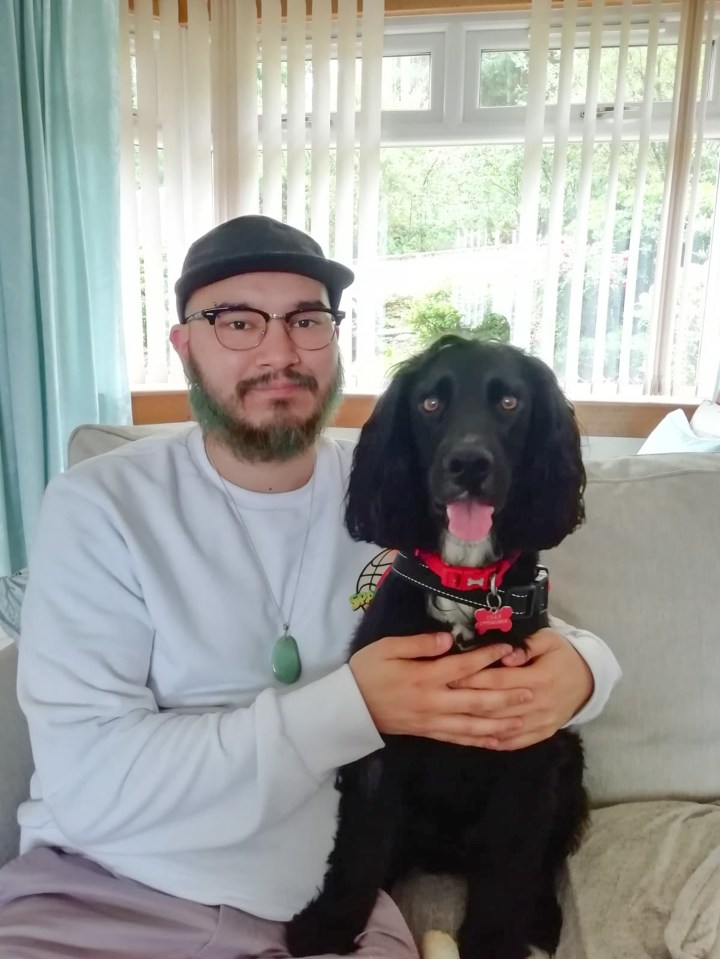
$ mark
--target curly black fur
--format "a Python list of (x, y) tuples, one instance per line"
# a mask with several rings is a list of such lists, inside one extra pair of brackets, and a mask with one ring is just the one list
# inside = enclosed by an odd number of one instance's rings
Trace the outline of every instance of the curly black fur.
[[(341, 770), (338, 779), (341, 798), (336, 843), (321, 894), (287, 925), (288, 946), (294, 956), (350, 952), (366, 924), (380, 888), (388, 889), (413, 870), (461, 873), (468, 881), (468, 904), (458, 940), (462, 959), (525, 959), (531, 943), (553, 953), (559, 940), (562, 919), (555, 892), (556, 874), (578, 842), (587, 814), (581, 743), (575, 734), (563, 729), (542, 743), (516, 752), (501, 752), (459, 746), (416, 737), (385, 736), (386, 748)], [(502, 586), (532, 583), (539, 550), (554, 546), (583, 522), (585, 475), (574, 413), (545, 364), (512, 347), (464, 340), (450, 335), (400, 367), (364, 429), (355, 453), (345, 517), (351, 535), (387, 547), (442, 552), (447, 536), (446, 505), (466, 496), (494, 506), (491, 538), (480, 545), (495, 558), (521, 551)], [(379, 589), (353, 641), (351, 653), (384, 636), (436, 631), (423, 591), (392, 574)], [(501, 639), (518, 646), (548, 621), (545, 612), (518, 622)], [(499, 634), (489, 631), (477, 643), (495, 643)]]

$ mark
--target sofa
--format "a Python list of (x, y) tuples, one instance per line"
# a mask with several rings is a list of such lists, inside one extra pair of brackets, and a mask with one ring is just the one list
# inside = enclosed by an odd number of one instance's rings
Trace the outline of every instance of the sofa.
[[(561, 884), (565, 923), (558, 959), (720, 959), (720, 455), (688, 453), (664, 455), (638, 455), (587, 463), (587, 524), (543, 558), (551, 573), (551, 613), (600, 634), (611, 644), (623, 667), (624, 676), (602, 716), (582, 729), (593, 814), (583, 846), (572, 859)], [(16, 651), (13, 645), (0, 650), (0, 863), (17, 853), (16, 805), (25, 796), (32, 765), (26, 727), (14, 694)], [(80, 427), (70, 439), (69, 464), (145, 435), (189, 428), (187, 424), (147, 427)], [(438, 886), (402, 900), (418, 936), (428, 927), (454, 923), (452, 893), (444, 903)]]

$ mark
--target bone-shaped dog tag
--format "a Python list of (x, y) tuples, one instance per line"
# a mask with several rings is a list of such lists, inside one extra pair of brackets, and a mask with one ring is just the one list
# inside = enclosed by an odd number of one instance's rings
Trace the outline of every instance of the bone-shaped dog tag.
[(504, 632), (510, 631), (512, 627), (512, 617), (513, 609), (509, 606), (504, 606), (497, 609), (489, 609), (483, 608), (476, 610), (475, 617), (475, 628), (477, 633), (481, 635), (488, 631), (497, 630)]

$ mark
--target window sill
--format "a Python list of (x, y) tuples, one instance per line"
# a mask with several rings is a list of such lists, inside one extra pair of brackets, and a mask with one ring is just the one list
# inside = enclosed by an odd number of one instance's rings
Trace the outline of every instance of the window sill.
[[(640, 400), (578, 400), (574, 404), (582, 431), (586, 436), (627, 437), (646, 438), (654, 427), (672, 410), (682, 408), (690, 419), (700, 401), (675, 401), (665, 398), (644, 398)], [(187, 390), (132, 391), (132, 411), (134, 424), (146, 424), (188, 421), (192, 419), (187, 400)], [(365, 394), (346, 394), (332, 424), (339, 427), (358, 428), (366, 421), (377, 400), (377, 396)]]

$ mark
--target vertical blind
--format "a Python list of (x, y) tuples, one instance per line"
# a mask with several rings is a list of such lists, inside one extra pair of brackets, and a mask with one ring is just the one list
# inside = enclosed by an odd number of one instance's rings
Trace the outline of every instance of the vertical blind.
[[(182, 371), (167, 343), (168, 328), (175, 320), (172, 289), (188, 245), (214, 224), (237, 215), (261, 212), (311, 232), (329, 255), (351, 265), (359, 252), (368, 264), (377, 254), (381, 81), (384, 11), (383, 0), (366, 0), (359, 16), (354, 0), (339, 0), (337, 18), (332, 17), (331, 0), (313, 0), (311, 17), (306, 19), (305, 0), (287, 0), (285, 20), (280, 0), (261, 0), (259, 20), (254, 0), (213, 0), (209, 10), (205, 0), (187, 0), (187, 23), (180, 24), (177, 0), (160, 0), (158, 17), (153, 19), (153, 0), (121, 4), (122, 69), (123, 307), (131, 379), (134, 384), (182, 384)], [(354, 336), (351, 316), (339, 333), (345, 357), (362, 350), (369, 358), (374, 352), (374, 322)], [(355, 124), (357, 88), (360, 94), (360, 123)], [(330, 82), (333, 67), (338, 80)]]
[[(705, 112), (710, 101), (719, 25), (716, 0), (683, 0), (672, 92), (658, 104), (658, 65), (664, 39), (666, 0), (648, 0), (640, 6), (630, 0), (564, 0), (561, 20), (553, 0), (533, 0), (530, 10), (527, 83), (517, 227), (506, 248), (510, 273), (499, 278), (514, 342), (551, 363), (570, 394), (616, 394), (687, 392), (689, 363), (694, 393), (715, 396), (720, 353), (720, 227), (716, 206), (706, 260), (695, 257), (701, 186), (707, 191), (707, 144), (717, 146), (717, 121), (709, 137)], [(343, 357), (362, 389), (364, 374), (383, 364), (385, 310), (377, 279), (384, 257), (378, 252), (383, 206), (383, 110), (384, 0), (341, 0), (288, 0), (187, 0), (180, 23), (178, 0), (125, 0), (121, 5), (122, 215), (123, 312), (131, 381), (137, 385), (182, 385), (183, 375), (166, 338), (175, 317), (172, 288), (188, 245), (215, 223), (240, 214), (262, 212), (309, 231), (330, 255), (354, 267), (357, 280), (344, 305), (349, 315), (339, 329)], [(666, 163), (659, 226), (647, 252), (649, 164)], [(642, 94), (628, 92), (628, 63), (638, 47), (644, 49)], [(446, 93), (441, 111), (456, 119), (475, 106)], [(618, 57), (612, 103), (607, 101), (607, 47)], [(445, 81), (458, 74), (458, 50), (445, 49)], [(584, 55), (582, 120), (578, 128), (578, 52)], [(466, 143), (485, 135), (485, 120), (468, 121)], [(550, 63), (557, 65), (555, 98), (548, 96)], [(598, 190), (598, 158), (603, 154), (603, 180)], [(452, 25), (445, 39), (464, 35)], [(638, 9), (645, 25), (638, 41)]]
[[(683, 0), (672, 107), (660, 141), (667, 144), (667, 163), (655, 273), (649, 308), (649, 369), (645, 378), (645, 393), (672, 394), (683, 386), (676, 364), (687, 359), (687, 350), (679, 331), (687, 329), (690, 304), (691, 275), (698, 269), (693, 257), (699, 185), (711, 71), (717, 51), (712, 48), (717, 4), (713, 0)], [(573, 192), (572, 257), (563, 382), (571, 393), (579, 387), (581, 325), (587, 322), (585, 303), (591, 270), (597, 283), (590, 390), (601, 394), (606, 377), (609, 295), (615, 262), (618, 182), (621, 152), (627, 139), (623, 122), (627, 112), (625, 82), (631, 33), (632, 0), (613, 5), (615, 29), (619, 29), (618, 62), (614, 104), (601, 107), (599, 99), (600, 64), (605, 42), (606, 0), (591, 0), (589, 46), (579, 179)], [(536, 315), (530, 307), (532, 280), (519, 284), (512, 340), (552, 361), (554, 357), (562, 238), (569, 228), (563, 213), (567, 151), (570, 147), (570, 92), (578, 15), (587, 21), (588, 9), (580, 11), (576, 0), (564, 4), (549, 210), (539, 274), (534, 279), (541, 308)], [(624, 292), (617, 391), (621, 395), (630, 387), (630, 359), (637, 302), (636, 289), (643, 223), (643, 208), (655, 91), (656, 66), (663, 0), (650, 0), (648, 7), (647, 56), (643, 102), (632, 104), (640, 118), (630, 236), (622, 270)], [(532, 0), (529, 79), (541, 89), (529, 84), (518, 258), (520, 275), (539, 237), (537, 185), (540, 178), (544, 144), (545, 76), (551, 44), (549, 28), (550, 0)], [(696, 387), (697, 394), (714, 397), (717, 387), (720, 328), (717, 311), (719, 239), (717, 204), (704, 285), (705, 297)], [(598, 262), (589, 262), (589, 218), (600, 123), (606, 129), (611, 126), (603, 228)]]

